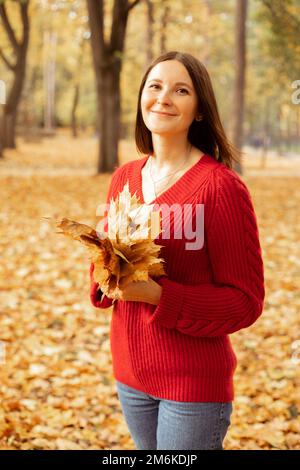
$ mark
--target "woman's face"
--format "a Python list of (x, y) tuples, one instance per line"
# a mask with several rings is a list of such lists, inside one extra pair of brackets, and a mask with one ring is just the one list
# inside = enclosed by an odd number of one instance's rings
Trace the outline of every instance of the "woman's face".
[[(187, 70), (183, 64), (176, 60), (168, 60), (154, 65), (148, 76), (141, 96), (141, 109), (144, 122), (148, 129), (152, 132), (160, 134), (177, 134), (188, 130), (190, 126), (197, 114), (198, 107), (198, 99), (190, 76)], [(158, 110), (169, 114), (158, 114)]]

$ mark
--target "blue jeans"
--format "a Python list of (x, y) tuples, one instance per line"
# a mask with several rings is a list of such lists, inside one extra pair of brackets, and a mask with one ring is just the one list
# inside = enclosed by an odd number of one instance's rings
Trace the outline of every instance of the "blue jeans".
[(147, 394), (116, 381), (116, 386), (125, 420), (133, 440), (138, 450), (224, 450), (222, 444), (230, 423), (230, 419), (233, 407), (231, 402), (185, 402), (163, 399)]

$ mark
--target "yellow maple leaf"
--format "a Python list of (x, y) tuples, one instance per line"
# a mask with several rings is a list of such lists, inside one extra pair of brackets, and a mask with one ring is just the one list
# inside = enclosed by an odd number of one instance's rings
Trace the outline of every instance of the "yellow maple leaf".
[(63, 234), (84, 244), (88, 250), (94, 265), (93, 275), (95, 282), (99, 282), (99, 287), (104, 295), (109, 292), (113, 294), (118, 292), (128, 283), (134, 281), (148, 281), (150, 276), (160, 276), (166, 274), (163, 265), (164, 259), (159, 257), (162, 246), (155, 243), (154, 240), (160, 232), (160, 213), (152, 210), (154, 205), (140, 204), (135, 195), (131, 197), (128, 181), (115, 200), (111, 199), (107, 215), (108, 227), (108, 232), (99, 232), (89, 226), (67, 218), (55, 222), (55, 226), (62, 231), (57, 233)]

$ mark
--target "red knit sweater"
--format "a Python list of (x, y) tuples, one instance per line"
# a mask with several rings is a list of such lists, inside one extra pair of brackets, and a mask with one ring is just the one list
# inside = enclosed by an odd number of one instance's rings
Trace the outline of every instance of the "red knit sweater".
[[(120, 382), (157, 397), (171, 400), (191, 402), (225, 402), (234, 400), (233, 374), (238, 363), (228, 335), (253, 324), (262, 313), (265, 293), (264, 286), (264, 270), (256, 217), (250, 193), (245, 184), (236, 173), (206, 154), (169, 188), (155, 199), (156, 205), (164, 204), (204, 204), (204, 245), (199, 250), (186, 250), (186, 244), (192, 241), (184, 236), (180, 239), (172, 238), (172, 225), (169, 239), (163, 238), (161, 233), (154, 241), (163, 246), (161, 255), (165, 260), (166, 275), (155, 279), (162, 287), (162, 294), (158, 305), (134, 301), (118, 301), (114, 303), (110, 328), (110, 338), (114, 378)], [(116, 169), (112, 177), (107, 199), (115, 198), (128, 180), (131, 194), (135, 193), (144, 204), (141, 172), (148, 156), (125, 164)], [(100, 302), (102, 294), (93, 278), (94, 264), (90, 264), (90, 300), (95, 307), (106, 308), (111, 306), (112, 300), (106, 297)]]

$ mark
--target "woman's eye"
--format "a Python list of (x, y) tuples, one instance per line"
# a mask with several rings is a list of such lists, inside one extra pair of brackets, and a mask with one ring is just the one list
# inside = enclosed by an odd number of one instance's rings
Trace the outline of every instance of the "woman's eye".
[[(154, 87), (159, 87), (159, 85), (155, 84), (153, 84), (149, 86), (149, 88)], [(177, 89), (185, 92), (188, 93), (188, 90), (187, 90), (183, 88), (181, 88)]]

